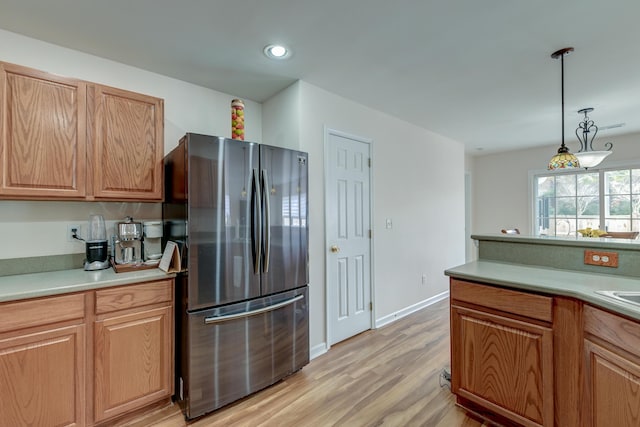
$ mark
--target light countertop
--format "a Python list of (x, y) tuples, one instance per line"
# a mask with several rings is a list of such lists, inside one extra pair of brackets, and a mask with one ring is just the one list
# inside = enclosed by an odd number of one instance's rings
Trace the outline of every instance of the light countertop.
[(112, 268), (102, 270), (92, 271), (86, 271), (79, 269), (66, 270), (38, 273), (13, 275), (0, 277), (0, 302), (19, 300), (38, 297), (57, 295), (67, 293), (91, 290), (176, 277), (174, 273), (168, 274), (158, 268), (122, 273), (115, 273)]
[(621, 301), (596, 293), (596, 291), (640, 291), (640, 278), (608, 274), (588, 273), (576, 271), (492, 261), (479, 260), (445, 270), (445, 274), (454, 278), (487, 283), (514, 289), (529, 291), (551, 295), (558, 295), (572, 297), (635, 319), (640, 320), (640, 305)]

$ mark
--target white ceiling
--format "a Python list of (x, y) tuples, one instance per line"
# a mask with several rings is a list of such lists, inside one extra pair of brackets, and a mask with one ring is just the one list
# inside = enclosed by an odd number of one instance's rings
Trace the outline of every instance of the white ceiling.
[[(605, 142), (607, 136), (640, 131), (640, 1), (634, 0), (173, 0), (0, 0), (0, 28), (138, 67), (259, 102), (265, 100), (298, 79), (464, 143), (471, 154), (482, 153), (559, 143), (561, 130), (560, 61), (550, 58), (552, 52), (571, 45), (576, 51), (565, 58), (566, 137), (568, 145), (577, 151), (574, 133), (580, 118), (576, 111), (587, 106), (596, 108), (591, 117), (601, 128), (623, 122), (625, 127), (600, 131), (595, 145)], [(274, 63), (262, 54), (264, 45), (283, 42), (293, 50), (292, 58)]]

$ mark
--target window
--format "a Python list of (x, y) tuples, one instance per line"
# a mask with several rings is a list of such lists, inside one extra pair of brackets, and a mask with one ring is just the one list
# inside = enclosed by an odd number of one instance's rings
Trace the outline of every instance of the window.
[(640, 169), (627, 168), (623, 169), (593, 171), (583, 170), (576, 172), (550, 173), (534, 175), (534, 192), (535, 224), (534, 235), (574, 235), (578, 229), (591, 228), (612, 231), (640, 231)]

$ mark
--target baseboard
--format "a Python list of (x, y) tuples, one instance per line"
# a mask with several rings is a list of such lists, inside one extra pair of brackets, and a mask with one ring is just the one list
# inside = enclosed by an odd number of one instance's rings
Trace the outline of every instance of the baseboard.
[(413, 313), (419, 310), (442, 300), (446, 299), (449, 295), (449, 291), (445, 291), (441, 293), (400, 310), (378, 319), (375, 322), (375, 328), (379, 328), (395, 321)]
[(312, 360), (326, 353), (328, 350), (326, 343), (322, 343), (315, 346), (310, 349), (310, 360)]

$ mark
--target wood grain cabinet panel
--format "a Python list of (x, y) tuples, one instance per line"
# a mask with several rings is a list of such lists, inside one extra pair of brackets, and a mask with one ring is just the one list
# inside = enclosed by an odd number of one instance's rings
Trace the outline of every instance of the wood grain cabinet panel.
[(585, 385), (586, 389), (584, 409), (585, 409), (583, 426), (596, 427), (636, 427), (640, 425), (640, 365), (637, 358), (626, 358), (611, 351), (589, 340), (585, 340)]
[(2, 398), (0, 405), (0, 424), (8, 426), (85, 426), (85, 325), (74, 325), (22, 335), (0, 340), (0, 387)]
[(77, 79), (66, 78), (11, 64), (0, 63), (0, 131), (0, 169), (1, 175), (0, 196), (8, 196), (16, 198), (55, 198), (82, 199), (86, 196), (85, 179), (86, 149), (86, 83)]
[(0, 61), (0, 199), (18, 199), (119, 200), (163, 201), (164, 114), (164, 101), (158, 98), (71, 78), (64, 77)]
[(451, 356), (452, 392), (456, 394), (460, 405), (483, 411), (484, 415), (499, 422), (524, 426), (554, 426), (554, 336), (552, 326), (552, 298), (452, 279), (451, 284)]
[(584, 372), (583, 427), (640, 426), (640, 323), (636, 321), (587, 305), (584, 309)]
[(115, 418), (159, 401), (170, 397), (173, 393), (173, 280), (165, 280), (96, 291), (96, 320), (94, 324), (94, 419), (97, 424)]
[(452, 336), (452, 391), (462, 397), (478, 404), (500, 415), (525, 426), (553, 426), (553, 333), (551, 328), (528, 323), (505, 317), (453, 305), (451, 311), (452, 329), (456, 331)]
[(163, 134), (163, 100), (161, 99), (113, 88), (96, 85), (94, 98), (95, 112), (93, 138), (93, 178), (95, 198), (151, 200), (162, 200), (163, 176), (163, 155), (164, 151)]
[(111, 316), (95, 323), (95, 420), (98, 422), (133, 410), (172, 394), (171, 367), (172, 348), (171, 329), (172, 312), (171, 307), (164, 307), (127, 315)]

